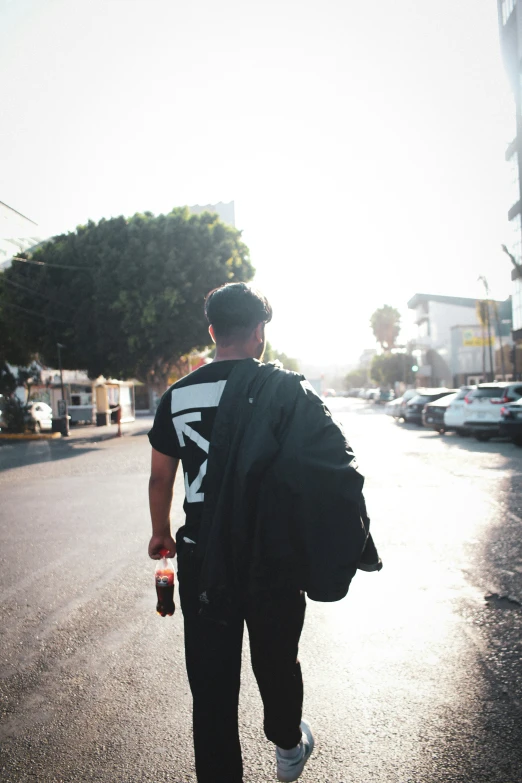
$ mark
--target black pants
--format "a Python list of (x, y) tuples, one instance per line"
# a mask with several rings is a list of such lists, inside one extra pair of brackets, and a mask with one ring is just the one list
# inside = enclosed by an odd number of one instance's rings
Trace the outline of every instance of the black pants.
[(305, 596), (299, 592), (268, 597), (262, 600), (247, 602), (234, 620), (224, 627), (198, 615), (198, 572), (187, 551), (179, 553), (179, 584), (181, 604), (184, 618), (186, 666), (193, 699), (193, 728), (197, 783), (243, 783), (243, 770), (238, 728), (238, 709), (243, 631), (245, 621), (249, 632), (252, 665), (264, 706), (264, 729), (267, 739), (285, 749), (293, 748), (300, 742), (303, 689), (300, 665), (297, 658), (299, 640), (305, 617)]

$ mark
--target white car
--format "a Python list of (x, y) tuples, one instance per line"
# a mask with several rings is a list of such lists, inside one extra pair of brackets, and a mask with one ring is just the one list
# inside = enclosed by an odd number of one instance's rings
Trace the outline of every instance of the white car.
[(465, 435), (469, 432), (464, 425), (466, 414), (465, 405), (465, 397), (475, 390), (476, 386), (462, 386), (454, 399), (449, 404), (444, 414), (444, 426), (446, 431), (454, 431), (459, 435)]
[(404, 398), (400, 397), (385, 403), (384, 410), (385, 414), (393, 417), (398, 418), (401, 405)]
[(31, 402), (27, 408), (27, 416), (30, 429), (37, 433), (44, 430), (51, 430), (53, 417), (52, 413), (52, 409), (46, 402)]
[(421, 394), (423, 390), (422, 388), (412, 388), (405, 391), (400, 399), (401, 403), (395, 410), (395, 417), (399, 419), (404, 417), (406, 407), (409, 401), (419, 394)]
[(499, 436), (499, 427), (501, 419), (501, 409), (503, 404), (515, 401), (522, 396), (522, 381), (512, 383), (502, 382), (482, 383), (466, 395), (465, 402), (464, 429), (469, 430), (480, 441), (486, 441), (495, 436)]

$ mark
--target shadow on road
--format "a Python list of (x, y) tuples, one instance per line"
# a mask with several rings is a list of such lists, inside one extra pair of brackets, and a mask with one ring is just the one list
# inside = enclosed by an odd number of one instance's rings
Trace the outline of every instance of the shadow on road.
[[(476, 585), (484, 594), (484, 604), (469, 611), (468, 622), (472, 622), (480, 641), (477, 647), (477, 660), (483, 684), (478, 721), (485, 747), (496, 748), (496, 752), (491, 754), (490, 765), (495, 764), (496, 777), (491, 774), (490, 780), (519, 781), (522, 768), (522, 504), (520, 493), (520, 451), (514, 446), (518, 460), (509, 455), (504, 466), (507, 476), (499, 477), (496, 503), (484, 536), (477, 547), (470, 546), (471, 573), (475, 574)], [(483, 449), (486, 444), (476, 443)]]
[(0, 472), (26, 466), (53, 461), (69, 459), (89, 452), (98, 450), (94, 442), (90, 446), (81, 446), (79, 440), (67, 441), (49, 441), (4, 442), (0, 446)]
[(396, 418), (394, 421), (396, 426), (402, 429), (417, 432), (420, 440), (439, 439), (443, 438), (445, 445), (450, 447), (478, 453), (487, 451), (498, 452), (498, 445), (502, 444), (509, 447), (512, 452), (513, 459), (522, 458), (522, 450), (514, 444), (507, 438), (493, 437), (485, 441), (479, 441), (473, 436), (458, 435), (453, 432), (448, 432), (442, 435), (433, 430), (425, 428), (421, 425), (398, 421)]
[(449, 433), (441, 436), (437, 433), (430, 433), (429, 431), (419, 435), (419, 439), (436, 438), (444, 438), (444, 443), (449, 447), (474, 452), (498, 452), (498, 446), (501, 444), (508, 447), (512, 453), (509, 458), (515, 459), (522, 456), (522, 450), (514, 444), (509, 439), (501, 438), (493, 438), (482, 442), (471, 436), (467, 437)]
[[(69, 459), (96, 450), (98, 444), (108, 441), (119, 441), (116, 426), (104, 428), (87, 429), (72, 428), (69, 437), (58, 440), (13, 441), (0, 441), (0, 472), (24, 466), (53, 461)], [(145, 437), (150, 429), (150, 421), (131, 428), (122, 427), (122, 440), (138, 436)]]

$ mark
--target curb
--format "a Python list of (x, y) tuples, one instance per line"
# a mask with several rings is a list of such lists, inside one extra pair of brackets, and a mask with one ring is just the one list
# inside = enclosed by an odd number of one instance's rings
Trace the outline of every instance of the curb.
[(0, 440), (45, 440), (61, 438), (61, 433), (57, 432), (46, 434), (38, 433), (40, 434), (32, 433), (9, 433), (0, 433)]

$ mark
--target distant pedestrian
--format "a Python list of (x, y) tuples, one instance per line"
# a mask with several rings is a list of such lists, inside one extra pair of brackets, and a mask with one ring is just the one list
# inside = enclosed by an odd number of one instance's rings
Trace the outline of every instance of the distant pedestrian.
[[(215, 359), (174, 384), (162, 397), (149, 438), (153, 451), (149, 494), (153, 533), (149, 546), (149, 557), (158, 559), (163, 548), (172, 556), (177, 552), (180, 599), (184, 618), (186, 665), (193, 698), (193, 733), (198, 783), (244, 783), (238, 721), (242, 640), (245, 621), (249, 632), (252, 665), (263, 701), (265, 735), (276, 747), (277, 776), (280, 781), (296, 781), (315, 747), (311, 726), (302, 718), (303, 684), (297, 650), (305, 616), (305, 591), (313, 600), (332, 601), (344, 597), (357, 567), (378, 571), (381, 563), (371, 540), (362, 491), (363, 481), (342, 431), (304, 377), (261, 362), (265, 346), (265, 325), (273, 316), (267, 298), (244, 283), (232, 283), (209, 292), (204, 308), (216, 349)], [(170, 518), (173, 484), (180, 459), (184, 473), (186, 522), (172, 539)]]

